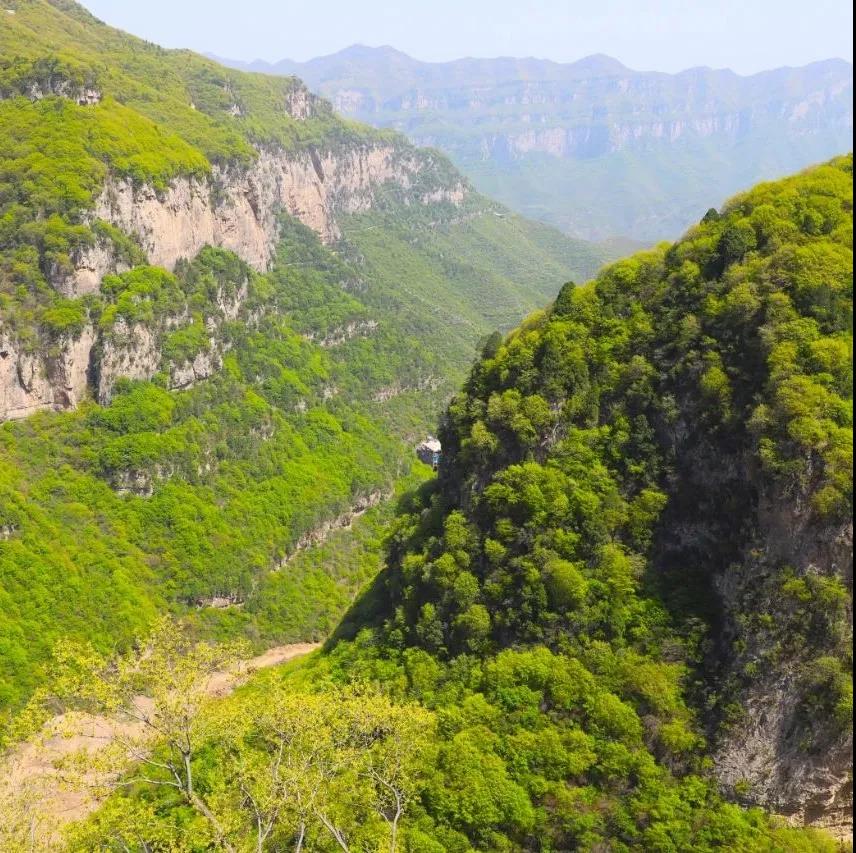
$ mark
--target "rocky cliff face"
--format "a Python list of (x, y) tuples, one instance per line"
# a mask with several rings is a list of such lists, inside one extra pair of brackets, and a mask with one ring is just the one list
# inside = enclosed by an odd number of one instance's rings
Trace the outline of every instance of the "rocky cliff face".
[[(735, 563), (719, 576), (717, 586), (727, 618), (721, 644), (729, 653), (729, 663), (721, 679), (731, 703), (743, 711), (718, 729), (714, 756), (718, 775), (726, 790), (736, 798), (785, 816), (797, 825), (816, 825), (852, 841), (853, 753), (852, 731), (842, 727), (833, 715), (818, 708), (810, 721), (806, 718), (816, 701), (813, 690), (829, 691), (831, 687), (813, 655), (808, 653), (812, 638), (799, 594), (795, 598), (782, 583), (783, 572), (810, 590), (828, 577), (839, 578), (852, 593), (853, 522), (830, 526), (813, 523), (809, 509), (778, 495), (763, 498), (758, 509), (758, 533), (745, 548), (742, 562)], [(825, 601), (827, 633), (847, 643), (852, 629), (852, 594), (848, 601)]]
[[(116, 382), (122, 378), (144, 380), (151, 379), (160, 369), (167, 374), (167, 387), (174, 390), (189, 388), (194, 384), (209, 377), (222, 367), (223, 355), (229, 350), (229, 343), (222, 334), (222, 323), (240, 319), (247, 295), (246, 283), (229, 299), (221, 291), (215, 302), (215, 312), (206, 318), (205, 327), (207, 338), (204, 348), (183, 360), (166, 359), (162, 352), (162, 342), (165, 334), (189, 323), (189, 315), (186, 310), (175, 316), (168, 316), (154, 323), (129, 323), (122, 317), (108, 330), (103, 330), (90, 345), (91, 372), (90, 381), (93, 394), (99, 403), (107, 403), (111, 399)], [(260, 317), (255, 313), (243, 317), (248, 324), (255, 325)]]
[[(853, 85), (844, 75), (816, 81), (816, 88), (799, 87), (793, 92), (775, 90), (764, 93), (756, 86), (729, 86), (718, 92), (716, 74), (681, 75), (677, 79), (664, 75), (643, 75), (624, 70), (626, 74), (560, 83), (552, 81), (501, 81), (493, 90), (483, 86), (445, 90), (415, 90), (385, 98), (363, 90), (328, 91), (338, 111), (408, 132), (417, 143), (437, 145), (461, 156), (520, 157), (533, 153), (570, 158), (596, 157), (616, 151), (640, 149), (652, 142), (676, 143), (684, 140), (716, 138), (733, 142), (773, 123), (800, 135), (824, 134), (835, 128), (845, 131), (852, 127), (852, 115), (845, 106)], [(456, 143), (437, 127), (438, 114), (466, 126), (490, 114), (491, 122), (480, 121), (484, 129), (476, 135), (458, 136)], [(319, 84), (319, 89), (328, 90), (329, 84)]]
[[(256, 269), (265, 270), (277, 236), (277, 216), (285, 211), (316, 231), (325, 242), (333, 242), (340, 237), (336, 216), (369, 209), (377, 187), (389, 182), (407, 190), (426, 166), (425, 159), (386, 145), (364, 146), (338, 152), (310, 150), (294, 154), (279, 150), (261, 149), (254, 164), (246, 169), (215, 168), (211, 179), (180, 179), (173, 182), (164, 194), (146, 186), (136, 188), (129, 180), (108, 181), (97, 201), (93, 215), (115, 225), (139, 241), (151, 263), (171, 269), (179, 258), (192, 258), (206, 244), (230, 249)], [(464, 196), (463, 184), (433, 189), (433, 194), (415, 201), (459, 203)], [(83, 267), (81, 283), (88, 285), (92, 279), (88, 264)]]
[[(556, 156), (589, 156), (638, 146), (646, 140), (676, 141), (689, 137), (723, 136), (730, 139), (774, 122), (800, 133), (823, 133), (835, 128), (852, 128), (852, 111), (848, 106), (853, 71), (844, 63), (831, 62), (743, 77), (724, 70), (694, 69), (675, 75), (636, 72), (617, 64), (584, 68), (585, 62), (568, 65), (534, 62), (522, 69), (499, 60), (474, 67), (465, 61), (427, 68), (414, 61), (419, 73), (381, 83), (369, 82), (371, 65), (384, 60), (368, 55), (363, 64), (335, 74), (335, 57), (329, 58), (334, 68), (306, 67), (306, 80), (331, 99), (340, 112), (398, 128), (425, 142), (428, 125), (450, 119), (465, 127), (477, 121), (484, 128), (478, 136), (457, 135), (461, 153), (473, 146), (489, 151), (501, 140), (517, 155), (538, 151)], [(442, 148), (452, 144), (441, 133)]]
[(96, 338), (93, 328), (89, 325), (77, 336), (61, 336), (47, 352), (29, 352), (12, 336), (0, 330), (0, 420), (24, 418), (42, 409), (74, 408), (86, 396), (90, 372), (90, 361)]
[(699, 611), (711, 626), (700, 670), (708, 686), (697, 699), (706, 722), (717, 779), (729, 798), (781, 815), (796, 825), (824, 827), (843, 839), (852, 838), (852, 731), (835, 705), (837, 667), (823, 672), (824, 663), (845, 656), (852, 639), (853, 521), (820, 521), (810, 502), (814, 482), (786, 489), (768, 480), (751, 454), (731, 451), (704, 436), (698, 426), (705, 419), (705, 405), (689, 394), (678, 400), (682, 417), (659, 432), (676, 462), (672, 483), (675, 493), (663, 516), (655, 543), (655, 564), (664, 577), (663, 589), (686, 609), (687, 603), (680, 588), (698, 583), (699, 566), (711, 571)]
[[(444, 183), (434, 174), (432, 156), (387, 144), (359, 144), (337, 150), (310, 149), (294, 152), (264, 147), (249, 167), (215, 167), (210, 178), (177, 178), (163, 191), (125, 179), (108, 179), (87, 218), (107, 222), (138, 242), (150, 264), (172, 270), (179, 259), (192, 259), (206, 244), (229, 249), (256, 270), (266, 271), (278, 237), (278, 217), (284, 213), (299, 219), (329, 244), (341, 237), (336, 217), (369, 209), (380, 187), (394, 186), (416, 204), (460, 204), (467, 192), (463, 182)], [(90, 383), (98, 401), (107, 401), (118, 378), (148, 379), (160, 368), (159, 331), (142, 324), (119, 324), (105, 336), (90, 323), (79, 334), (60, 337), (48, 351), (26, 352), (11, 332), (2, 332), (0, 345), (0, 420), (25, 417), (38, 410), (73, 408), (85, 396)], [(103, 276), (128, 269), (111, 245), (102, 240), (75, 253), (72, 272), (55, 273), (52, 284), (67, 298), (97, 293)], [(214, 329), (208, 353), (199, 353), (191, 363), (170, 367), (171, 387), (183, 388), (218, 369), (223, 355)], [(223, 318), (234, 319), (241, 304), (222, 307)]]

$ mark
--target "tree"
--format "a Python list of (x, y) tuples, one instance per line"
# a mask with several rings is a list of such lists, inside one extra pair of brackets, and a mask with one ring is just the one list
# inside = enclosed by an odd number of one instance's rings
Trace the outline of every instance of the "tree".
[(420, 787), (422, 770), (431, 764), (426, 753), (430, 752), (434, 725), (431, 713), (416, 705), (393, 705), (385, 695), (375, 693), (367, 703), (365, 696), (355, 696), (354, 710), (358, 713), (359, 725), (357, 729), (362, 763), (361, 771), (371, 783), (373, 791), (372, 807), (388, 824), (390, 836), (389, 843), (390, 853), (396, 853), (400, 821), (411, 802), (415, 799)]
[(28, 778), (23, 773), (13, 758), (0, 763), (0, 849), (9, 853), (29, 853), (38, 849), (37, 840), (45, 840), (50, 834), (42, 813), (42, 806), (45, 795), (43, 780)]
[(158, 623), (148, 638), (130, 653), (106, 659), (90, 647), (60, 642), (55, 652), (56, 676), (53, 682), (55, 697), (71, 712), (66, 714), (68, 729), (74, 731), (74, 721), (82, 715), (99, 717), (108, 721), (103, 750), (73, 752), (63, 764), (68, 779), (90, 787), (94, 778), (97, 793), (107, 794), (118, 789), (138, 785), (174, 789), (189, 806), (208, 821), (218, 846), (230, 851), (235, 849), (214, 809), (195, 786), (194, 760), (200, 747), (214, 735), (210, 710), (219, 687), (228, 683), (228, 673), (236, 667), (244, 649), (238, 645), (217, 647), (192, 641), (184, 630), (168, 617)]
[(105, 748), (75, 752), (62, 763), (67, 779), (111, 797), (87, 824), (71, 833), (75, 844), (85, 850), (92, 839), (110, 837), (126, 846), (150, 839), (178, 843), (187, 832), (133, 798), (129, 801), (118, 796), (124, 791), (172, 792), (208, 826), (199, 842), (228, 851), (286, 849), (301, 851), (308, 843), (326, 837), (344, 851), (387, 844), (391, 853), (398, 851), (400, 822), (421, 788), (435, 729), (432, 713), (415, 705), (396, 705), (383, 694), (367, 688), (329, 689), (317, 692), (296, 691), (286, 682), (243, 691), (238, 697), (218, 698), (239, 671), (240, 647), (216, 647), (192, 641), (176, 623), (165, 618), (137, 650), (108, 660), (89, 649), (65, 644), (57, 648), (56, 699), (72, 712), (64, 716), (71, 732), (81, 715), (102, 720)]
[(493, 331), (484, 341), (481, 345), (482, 358), (487, 359), (494, 358), (498, 352), (503, 342), (503, 336), (501, 332), (497, 331)]
[(354, 849), (354, 838), (375, 846), (383, 841), (376, 827), (385, 824), (390, 853), (397, 851), (400, 821), (420, 789), (434, 730), (433, 714), (415, 705), (394, 705), (386, 695), (363, 688), (296, 694), (285, 685), (270, 691), (249, 694), (230, 706), (219, 730), (232, 733), (226, 743), (231, 762), (223, 769), (227, 787), (240, 796), (237, 805), (253, 827), (255, 849), (261, 853), (269, 839), (276, 839), (276, 847), (287, 843), (296, 851), (302, 851), (307, 839), (324, 833), (343, 851)]
[(576, 284), (572, 281), (568, 281), (562, 287), (555, 301), (553, 309), (553, 313), (558, 316), (562, 316), (571, 313), (573, 307), (574, 293), (576, 289)]

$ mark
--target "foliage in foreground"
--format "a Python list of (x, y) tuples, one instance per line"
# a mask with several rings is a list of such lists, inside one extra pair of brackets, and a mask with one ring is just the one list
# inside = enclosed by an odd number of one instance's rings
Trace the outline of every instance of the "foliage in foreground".
[[(241, 679), (238, 647), (218, 647), (192, 641), (177, 623), (163, 619), (136, 651), (107, 659), (85, 644), (58, 644), (49, 708), (64, 710), (63, 731), (76, 735), (93, 726), (92, 718), (117, 720), (109, 737), (62, 756), (51, 782), (83, 791), (83, 808), (115, 791), (117, 795), (90, 821), (72, 828), (66, 841), (69, 850), (145, 848), (174, 850), (379, 849), (398, 850), (402, 819), (411, 810), (433, 758), (434, 714), (413, 703), (395, 703), (375, 689), (355, 687), (296, 692), (281, 684), (267, 691), (244, 691), (227, 701), (217, 698), (230, 683)], [(30, 823), (0, 819), (0, 837), (5, 849), (26, 849)], [(31, 703), (30, 712), (18, 721), (37, 729), (48, 707), (46, 691)], [(13, 791), (7, 807), (27, 809), (26, 791), (18, 803)], [(35, 827), (43, 839), (48, 828), (43, 824)]]
[[(84, 648), (63, 647), (51, 706), (92, 713), (107, 712), (131, 723), (131, 731), (100, 750), (70, 755), (61, 768), (67, 780), (109, 799), (93, 816), (69, 828), (65, 842), (67, 850), (384, 850), (433, 851), (598, 849), (607, 839), (612, 850), (659, 850), (836, 851), (838, 846), (822, 834), (779, 827), (759, 812), (724, 803), (701, 771), (675, 778), (644, 748), (644, 719), (575, 660), (542, 649), (504, 652), (492, 660), (462, 659), (444, 666), (421, 650), (381, 654), (368, 633), (329, 656), (292, 667), (290, 672), (261, 674), (227, 700), (211, 698), (210, 682), (235, 657), (231, 652), (187, 642), (171, 623), (163, 623), (136, 653), (109, 661)], [(647, 679), (657, 675), (650, 663), (639, 661)], [(14, 850), (20, 837), (8, 831), (4, 841)]]

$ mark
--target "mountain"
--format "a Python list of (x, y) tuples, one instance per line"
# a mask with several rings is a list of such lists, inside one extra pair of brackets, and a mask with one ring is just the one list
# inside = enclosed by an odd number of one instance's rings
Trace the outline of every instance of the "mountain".
[[(554, 302), (506, 336), (493, 335), (443, 418), (440, 474), (403, 497), (389, 532), (385, 569), (318, 655), (254, 679), (231, 699), (207, 705), (186, 748), (167, 740), (141, 773), (126, 770), (110, 798), (71, 834), (71, 850), (176, 846), (192, 835), (196, 848), (457, 851), (842, 851), (852, 832), (852, 161), (851, 155), (737, 196), (674, 243), (621, 260), (584, 285), (564, 284)], [(178, 666), (186, 682), (189, 661), (212, 653), (156, 634), (132, 657), (113, 660), (85, 652), (69, 670), (76, 694), (110, 707), (110, 686)], [(47, 707), (74, 707), (58, 688)], [(175, 730), (172, 702), (156, 720)]]
[(187, 51), (168, 51), (108, 27), (71, 0), (9, 0), (0, 29), (0, 422), (0, 704), (15, 706), (45, 677), (44, 665), (57, 638), (88, 638), (104, 649), (126, 644), (164, 610), (180, 612), (214, 635), (245, 635), (260, 645), (324, 635), (367, 577), (292, 559), (297, 552), (387, 498), (411, 467), (407, 443), (423, 437), (471, 361), (479, 340), (497, 328), (508, 328), (548, 298), (555, 280), (594, 274), (602, 259), (598, 249), (517, 216), (477, 193), (441, 154), (412, 147), (402, 136), (341, 120), (299, 81), (232, 71)]
[(780, 68), (744, 77), (727, 70), (695, 68), (676, 74), (633, 71), (608, 56), (595, 55), (567, 64), (529, 58), (465, 59), (442, 63), (423, 63), (389, 47), (354, 47), (303, 63), (225, 62), (245, 69), (300, 76), (311, 88), (329, 98), (338, 112), (378, 126), (399, 129), (417, 144), (434, 146), (445, 152), (478, 188), (526, 216), (547, 222), (570, 234), (596, 240), (619, 236), (649, 243), (677, 236), (697, 219), (698, 209), (720, 203), (742, 188), (763, 179), (775, 178), (852, 148), (852, 65), (839, 59), (818, 62), (799, 68)]
[[(188, 51), (168, 51), (105, 26), (72, 0), (6, 0), (0, 35), (0, 850), (302, 850), (311, 851), (798, 850), (832, 853), (852, 827), (852, 156), (752, 190), (707, 213), (680, 241), (619, 261), (596, 274), (602, 250), (525, 220), (479, 194), (439, 151), (418, 149), (397, 133), (345, 121), (299, 80), (227, 69)], [(254, 650), (281, 662), (293, 652), (275, 644), (327, 640), (320, 652), (279, 669), (251, 673)], [(414, 460), (413, 444), (439, 421), (440, 471)]]
[[(482, 688), (506, 713), (500, 730), (510, 742), (564, 719), (569, 731), (601, 735), (633, 730), (665, 767), (687, 769), (704, 733), (721, 788), (739, 802), (760, 805), (799, 824), (827, 826), (852, 834), (852, 155), (736, 197), (676, 243), (620, 261), (584, 287), (566, 283), (550, 310), (533, 317), (506, 338), (493, 338), (448, 410), (441, 432), (443, 456), (439, 479), (401, 514), (391, 541), (389, 566), (376, 592), (381, 637), (406, 660), (418, 648), (459, 673), (473, 656), (484, 662)], [(611, 814), (610, 797), (629, 797), (640, 811), (619, 831), (600, 824), (604, 844), (631, 839), (643, 849), (665, 849), (652, 806), (630, 780), (619, 782), (595, 763), (573, 776), (572, 797), (599, 796), (598, 814)], [(575, 849), (593, 842), (560, 808), (556, 789), (531, 787), (528, 796), (548, 814), (541, 830), (557, 849)], [(583, 681), (617, 691), (629, 720), (618, 724), (618, 705), (575, 693)], [(672, 837), (672, 849), (703, 849), (705, 842)], [(521, 822), (511, 846), (527, 848)]]

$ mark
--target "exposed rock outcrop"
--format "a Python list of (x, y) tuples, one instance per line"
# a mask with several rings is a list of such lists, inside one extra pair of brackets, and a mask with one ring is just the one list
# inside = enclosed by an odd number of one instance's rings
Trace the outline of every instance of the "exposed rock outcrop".
[[(783, 566), (796, 578), (838, 578), (849, 591), (849, 597), (838, 617), (838, 630), (851, 631), (853, 522), (834, 525), (817, 525), (809, 509), (786, 499), (760, 501), (758, 534), (746, 549), (744, 560), (719, 576), (717, 586), (727, 618), (722, 642), (734, 654), (721, 682), (733, 685), (731, 699), (744, 712), (718, 733), (715, 755), (716, 772), (727, 792), (746, 802), (783, 815), (796, 824), (825, 827), (841, 838), (852, 839), (853, 751), (852, 731), (827, 713), (813, 715), (810, 725), (806, 720), (814, 656), (800, 648), (806, 641), (794, 639), (808, 628), (806, 616), (799, 612), (799, 602), (789, 601), (782, 587)], [(835, 618), (835, 603), (827, 602), (828, 618)], [(807, 727), (811, 733), (810, 742), (804, 737)]]
[(274, 567), (274, 571), (284, 567), (299, 553), (307, 548), (321, 544), (335, 531), (350, 528), (354, 521), (370, 509), (377, 506), (383, 501), (389, 499), (393, 493), (376, 490), (366, 495), (357, 496), (354, 503), (349, 509), (332, 519), (323, 522), (300, 536), (288, 555), (277, 562)]
[(102, 403), (109, 402), (116, 382), (119, 378), (140, 379), (150, 379), (158, 369), (161, 359), (156, 330), (142, 323), (128, 324), (123, 318), (119, 318), (108, 334), (102, 337), (97, 357), (96, 380), (95, 384), (97, 400)]
[[(467, 189), (460, 181), (447, 186), (434, 172), (432, 158), (403, 146), (359, 143), (333, 150), (305, 149), (297, 152), (264, 147), (250, 166), (215, 167), (208, 178), (179, 177), (163, 191), (116, 177), (107, 180), (89, 215), (90, 221), (103, 220), (136, 240), (151, 264), (172, 270), (180, 258), (192, 259), (206, 244), (230, 249), (256, 270), (267, 270), (278, 238), (278, 218), (283, 211), (297, 218), (329, 243), (341, 237), (336, 217), (370, 209), (381, 186), (392, 185), (411, 194), (413, 203), (461, 205)], [(53, 347), (54, 355), (25, 352), (9, 332), (0, 331), (0, 349), (7, 354), (0, 358), (0, 420), (23, 417), (43, 409), (74, 407), (86, 392), (88, 371), (92, 376), (96, 399), (109, 402), (117, 378), (147, 379), (160, 369), (159, 329), (119, 322), (110, 332), (99, 335), (90, 327), (75, 339), (63, 338)], [(108, 240), (99, 240), (73, 254), (74, 272), (56, 271), (51, 275), (54, 288), (69, 299), (98, 292), (103, 275), (128, 269)], [(197, 355), (189, 363), (169, 366), (171, 387), (183, 388), (219, 369), (223, 356), (213, 339), (210, 353)], [(311, 114), (314, 98), (300, 87), (292, 92), (287, 108), (299, 117)], [(224, 319), (236, 319), (243, 297), (232, 304), (222, 306)], [(344, 330), (342, 338), (373, 331), (369, 324)]]
[(74, 298), (99, 292), (101, 280), (105, 275), (125, 271), (129, 268), (127, 264), (118, 258), (112, 245), (108, 241), (100, 240), (91, 245), (78, 250), (72, 256), (74, 267), (72, 273), (56, 270), (52, 271), (49, 277), (53, 286), (59, 293), (68, 298)]
[[(313, 149), (295, 153), (262, 148), (250, 168), (215, 169), (210, 179), (179, 178), (162, 194), (149, 186), (136, 187), (128, 180), (109, 180), (96, 202), (94, 214), (138, 239), (151, 263), (171, 269), (179, 258), (193, 258), (204, 245), (216, 245), (232, 250), (255, 269), (266, 270), (277, 238), (277, 216), (284, 211), (313, 229), (327, 243), (340, 238), (336, 216), (369, 209), (378, 186), (390, 182), (408, 190), (425, 164), (423, 159), (391, 146), (359, 146), (339, 151), (319, 152)], [(418, 200), (424, 203), (443, 201), (460, 205), (466, 193), (463, 184), (447, 187), (431, 187)]]
[(124, 495), (128, 494), (143, 498), (151, 497), (154, 492), (154, 486), (158, 483), (169, 479), (174, 472), (169, 466), (157, 465), (152, 468), (118, 471), (111, 473), (111, 484), (118, 494)]
[(210, 350), (197, 353), (193, 359), (178, 366), (174, 366), (171, 372), (169, 383), (171, 389), (182, 389), (189, 388), (197, 382), (208, 378), (222, 367), (222, 354), (216, 345), (216, 341), (210, 341)]
[[(795, 485), (787, 493), (761, 470), (749, 452), (724, 452), (721, 445), (704, 438), (697, 426), (705, 414), (689, 396), (678, 401), (682, 416), (661, 433), (666, 441), (674, 441), (673, 455), (680, 473), (673, 480), (678, 490), (663, 515), (655, 549), (657, 565), (667, 569), (672, 582), (693, 583), (691, 566), (709, 566), (713, 582), (706, 591), (715, 616), (703, 668), (709, 685), (706, 697), (712, 709), (706, 719), (717, 779), (728, 797), (784, 816), (795, 824), (825, 827), (844, 839), (852, 835), (852, 731), (835, 718), (831, 684), (813, 684), (817, 659), (838, 654), (852, 632), (852, 523), (820, 521), (807, 498)], [(828, 601), (816, 600), (812, 588), (827, 591)], [(789, 593), (788, 580), (804, 600)], [(846, 602), (835, 590), (847, 589)]]
[(34, 81), (27, 87), (26, 94), (33, 101), (41, 100), (47, 96), (54, 96), (66, 98), (75, 102), (81, 106), (93, 106), (102, 100), (102, 92), (93, 86), (76, 84), (71, 80), (60, 77), (53, 77), (42, 81)]
[(415, 391), (436, 390), (440, 384), (440, 379), (433, 376), (429, 376), (410, 383), (395, 383), (383, 387), (376, 392), (372, 398), (374, 402), (385, 402), (405, 393)]
[(353, 321), (343, 326), (330, 330), (323, 338), (310, 333), (303, 336), (308, 340), (316, 343), (323, 348), (329, 348), (339, 346), (356, 337), (366, 337), (374, 333), (377, 329), (379, 324), (376, 320), (364, 320), (360, 321)]
[(22, 349), (18, 343), (7, 335), (0, 333), (0, 415), (6, 419), (20, 419), (40, 410), (74, 408), (87, 394), (91, 352), (96, 338), (93, 327), (87, 326), (76, 336), (67, 335), (59, 338), (48, 353), (32, 353)]

